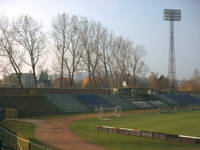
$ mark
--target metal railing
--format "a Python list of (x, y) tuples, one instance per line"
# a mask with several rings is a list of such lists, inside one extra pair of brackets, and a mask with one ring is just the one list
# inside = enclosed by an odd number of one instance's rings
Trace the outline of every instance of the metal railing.
[(39, 144), (36, 143), (31, 141), (31, 140), (23, 138), (18, 136), (14, 133), (3, 127), (0, 127), (0, 150), (60, 150), (60, 149), (50, 146)]

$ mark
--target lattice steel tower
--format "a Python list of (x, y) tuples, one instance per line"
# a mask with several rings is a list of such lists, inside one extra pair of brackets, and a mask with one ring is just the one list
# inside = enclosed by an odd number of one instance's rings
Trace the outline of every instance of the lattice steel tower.
[(171, 91), (175, 91), (177, 86), (176, 83), (176, 65), (175, 54), (175, 50), (174, 33), (174, 21), (180, 21), (181, 19), (181, 10), (171, 9), (164, 9), (164, 20), (169, 21), (170, 28), (169, 37), (169, 49), (168, 72), (169, 86), (169, 90)]

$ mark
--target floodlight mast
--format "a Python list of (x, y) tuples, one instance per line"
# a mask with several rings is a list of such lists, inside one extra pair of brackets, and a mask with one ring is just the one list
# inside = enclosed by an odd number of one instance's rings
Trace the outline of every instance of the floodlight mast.
[(180, 21), (181, 19), (181, 10), (173, 9), (164, 9), (164, 20), (169, 21), (170, 32), (169, 33), (169, 53), (168, 72), (169, 86), (169, 90), (172, 91), (176, 91), (177, 87), (176, 80), (176, 67), (175, 54), (175, 50), (174, 33), (174, 21)]

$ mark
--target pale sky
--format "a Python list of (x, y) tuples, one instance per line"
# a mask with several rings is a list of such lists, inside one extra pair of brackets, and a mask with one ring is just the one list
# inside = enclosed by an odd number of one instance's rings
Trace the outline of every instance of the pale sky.
[(163, 21), (163, 9), (168, 8), (173, 9), (181, 9), (182, 13), (182, 18), (181, 22), (175, 22), (175, 39), (176, 61), (177, 75), (178, 79), (189, 78), (191, 77), (192, 73), (195, 68), (200, 69), (200, 0), (0, 0), (0, 15), (5, 15), (9, 17), (16, 17), (22, 14), (27, 14), (42, 21), (46, 30), (48, 30), (51, 22), (51, 19), (59, 13), (65, 12), (71, 15), (86, 16), (91, 19), (101, 22), (105, 26), (113, 30), (116, 34), (124, 37), (130, 39), (137, 44), (144, 45), (147, 52), (145, 59), (146, 63), (149, 67), (150, 71), (162, 73), (167, 75), (168, 67), (169, 33), (169, 24), (167, 21)]

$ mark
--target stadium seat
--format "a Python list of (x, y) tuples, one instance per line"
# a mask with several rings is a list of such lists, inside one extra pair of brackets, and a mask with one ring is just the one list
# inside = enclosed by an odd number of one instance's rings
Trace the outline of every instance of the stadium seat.
[(46, 96), (50, 102), (51, 102), (57, 106), (60, 110), (63, 110), (61, 111), (65, 113), (82, 112), (87, 112), (91, 111), (86, 107), (87, 106), (83, 104), (78, 101), (70, 94), (50, 94), (46, 95)]
[(0, 96), (0, 107), (9, 108), (14, 108), (18, 110), (18, 116), (21, 117), (36, 116), (47, 115), (58, 114), (62, 112), (53, 104), (48, 101), (45, 97), (41, 96)]
[(135, 105), (137, 108), (141, 109), (154, 108), (154, 106), (149, 103), (145, 101), (132, 101), (131, 103)]
[(200, 104), (200, 100), (199, 100), (196, 98), (192, 96), (184, 94), (177, 95), (173, 94), (166, 94), (165, 96), (176, 102), (177, 104), (182, 105), (199, 105)]
[(94, 109), (96, 107), (112, 107), (114, 106), (110, 103), (106, 101), (106, 100), (99, 96), (94, 94), (84, 94), (82, 95), (76, 95), (75, 98), (77, 99), (82, 103), (83, 103), (89, 107), (89, 108)]
[(168, 105), (163, 102), (159, 100), (149, 100), (147, 101), (153, 105), (158, 108), (163, 107), (168, 107)]
[(100, 94), (99, 96), (103, 98), (114, 106), (121, 106), (122, 109), (126, 110), (131, 109), (135, 109), (136, 107), (130, 103), (128, 102), (123, 98), (119, 96), (110, 94)]

